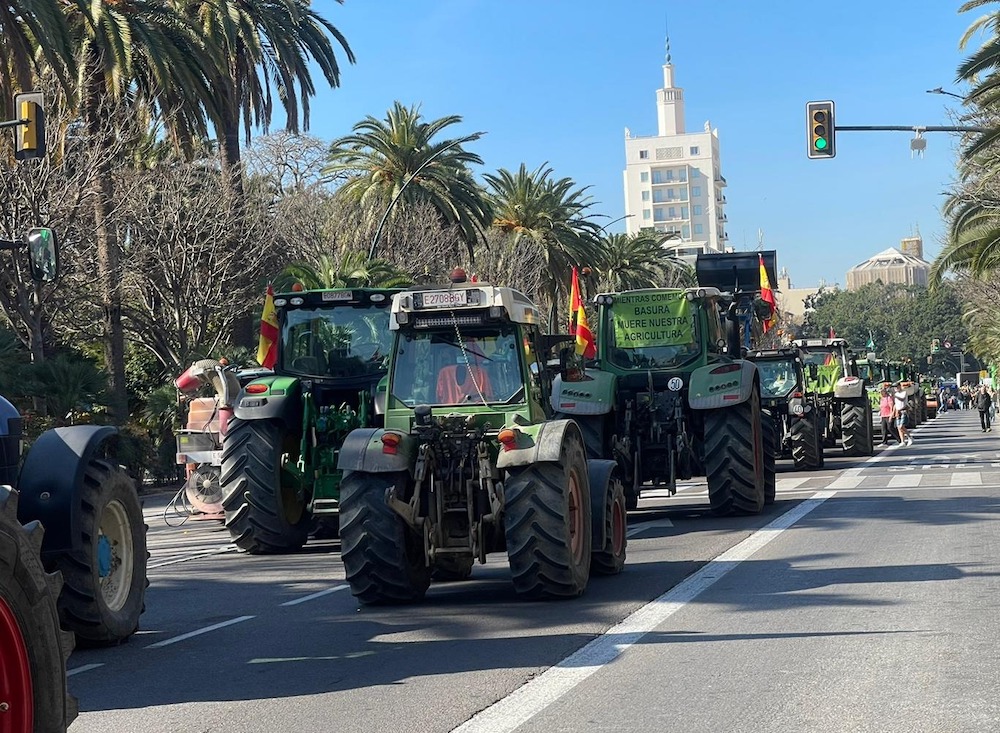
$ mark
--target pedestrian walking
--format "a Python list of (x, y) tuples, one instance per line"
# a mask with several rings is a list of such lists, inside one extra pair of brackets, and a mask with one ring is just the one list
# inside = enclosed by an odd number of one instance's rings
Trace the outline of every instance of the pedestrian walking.
[(881, 394), (879, 406), (879, 411), (881, 422), (881, 440), (880, 445), (888, 445), (890, 436), (895, 441), (899, 439), (895, 431), (893, 420), (894, 399), (892, 393), (888, 384), (883, 384), (881, 390)]
[(992, 405), (992, 399), (985, 384), (981, 385), (978, 393), (976, 397), (976, 407), (979, 412), (982, 428), (982, 432), (991, 432), (991, 420), (990, 409)]
[(893, 415), (900, 442), (908, 446), (912, 445), (913, 441), (907, 430), (907, 426), (908, 404), (906, 391), (898, 381), (894, 386), (896, 391), (893, 394)]

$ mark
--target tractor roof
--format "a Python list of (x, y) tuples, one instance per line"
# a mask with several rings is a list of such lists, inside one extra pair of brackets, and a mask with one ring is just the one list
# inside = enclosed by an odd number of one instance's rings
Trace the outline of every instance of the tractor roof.
[(749, 352), (748, 357), (751, 360), (784, 360), (794, 358), (799, 358), (801, 354), (797, 347), (781, 347), (774, 349), (760, 349)]
[(594, 297), (594, 301), (599, 304), (610, 304), (617, 296), (669, 293), (682, 293), (690, 300), (713, 297), (718, 297), (722, 296), (722, 292), (714, 287), (697, 287), (695, 288), (650, 288), (611, 292), (600, 293)]
[[(507, 287), (498, 287), (482, 282), (463, 282), (435, 287), (413, 288), (400, 292), (393, 296), (391, 309), (393, 316), (390, 320), (390, 329), (395, 330), (405, 323), (426, 327), (449, 324), (456, 320), (461, 325), (474, 325), (467, 318), (482, 319), (485, 310), (491, 318), (505, 315), (510, 322), (526, 324), (539, 324), (541, 319), (537, 307), (524, 293)], [(457, 315), (465, 313), (467, 317)]]
[(798, 347), (815, 348), (828, 348), (826, 347), (837, 348), (842, 347), (849, 348), (848, 343), (844, 338), (834, 338), (832, 339), (824, 338), (818, 339), (798, 339), (792, 342)]

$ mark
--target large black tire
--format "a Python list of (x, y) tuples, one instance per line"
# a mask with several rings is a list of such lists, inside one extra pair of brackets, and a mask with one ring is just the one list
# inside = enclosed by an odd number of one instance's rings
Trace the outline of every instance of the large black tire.
[(505, 483), (505, 532), (513, 583), (517, 595), (529, 599), (555, 599), (576, 597), (583, 593), (589, 580), (592, 548), (591, 509), (585, 453), (583, 443), (572, 430), (565, 434), (558, 463), (540, 463), (511, 470)]
[(767, 468), (764, 457), (762, 415), (758, 392), (755, 386), (749, 400), (734, 406), (706, 411), (705, 422), (705, 458), (709, 499), (713, 514), (722, 515), (737, 511), (756, 514), (764, 507)]
[(866, 396), (845, 401), (841, 410), (842, 441), (845, 455), (852, 456), (871, 456), (874, 451), (872, 422), (870, 404)]
[(43, 531), (37, 520), (22, 527), (17, 520), (17, 494), (0, 485), (0, 700), (8, 706), (1, 714), (0, 729), (37, 731), (45, 733), (63, 733), (77, 715), (76, 700), (67, 694), (66, 662), (73, 648), (73, 635), (60, 629), (56, 600), (63, 582), (58, 573), (46, 574), (39, 556)]
[(230, 423), (223, 445), (221, 481), (226, 524), (235, 545), (249, 554), (274, 554), (298, 550), (306, 543), (312, 521), (304, 500), (298, 497), (293, 487), (282, 483), (282, 456), (287, 453), (294, 457), (298, 454), (298, 441), (281, 421), (272, 419), (252, 420), (233, 419)]
[(340, 525), (343, 565), (352, 593), (364, 604), (382, 604), (414, 602), (424, 597), (430, 582), (431, 572), (426, 564), (422, 537), (407, 526), (403, 519), (391, 509), (386, 500), (387, 492), (395, 486), (402, 487), (409, 478), (405, 473), (370, 473), (355, 471), (345, 475), (341, 484)]
[(120, 644), (138, 629), (140, 616), (144, 610), (145, 591), (148, 585), (146, 528), (134, 482), (122, 469), (103, 460), (93, 460), (85, 471), (80, 496), (80, 533), (75, 544), (76, 549), (47, 558), (48, 569), (61, 571), (65, 583), (58, 605), (63, 628), (74, 632), (80, 646), (103, 646)]
[(587, 459), (611, 459), (612, 455), (605, 455), (605, 440), (607, 433), (607, 426), (609, 418), (607, 415), (597, 415), (593, 416), (577, 415), (555, 412), (553, 419), (573, 419), (580, 428), (583, 437)]
[(605, 540), (603, 548), (595, 549), (591, 556), (591, 573), (597, 575), (615, 575), (623, 570), (626, 559), (627, 537), (627, 513), (625, 491), (618, 477), (613, 472), (608, 483), (608, 489), (604, 512)]
[(776, 499), (776, 470), (775, 466), (779, 440), (777, 426), (773, 418), (764, 410), (762, 425), (763, 431), (762, 436), (764, 456), (764, 505), (772, 505)]
[(792, 419), (790, 429), (793, 462), (796, 469), (816, 469), (822, 467), (824, 462), (823, 455), (822, 439), (819, 433), (820, 426), (818, 424), (817, 413), (814, 411), (805, 416)]

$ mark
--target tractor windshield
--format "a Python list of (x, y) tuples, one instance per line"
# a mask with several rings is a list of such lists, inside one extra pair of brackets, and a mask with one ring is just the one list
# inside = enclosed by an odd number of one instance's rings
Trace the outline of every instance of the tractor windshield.
[(761, 394), (762, 398), (781, 398), (790, 394), (797, 385), (797, 374), (793, 360), (784, 360), (780, 361), (756, 361), (760, 378)]
[(341, 305), (315, 308), (295, 308), (286, 310), (281, 335), (281, 361), (283, 373), (322, 378), (352, 378), (385, 373), (391, 340), (389, 332), (389, 308), (382, 307)]
[(420, 404), (433, 405), (505, 404), (522, 398), (524, 393), (518, 340), (513, 329), (498, 331), (493, 327), (487, 331), (464, 329), (460, 337), (454, 330), (406, 333), (399, 333), (393, 361), (390, 389), (395, 399), (411, 407)]
[(607, 335), (607, 353), (610, 364), (623, 369), (647, 370), (652, 369), (675, 369), (696, 360), (701, 353), (701, 339), (696, 306), (686, 299), (683, 291), (635, 291), (616, 296), (612, 305), (603, 309), (602, 335)]
[(833, 349), (813, 349), (806, 348), (801, 349), (803, 361), (808, 374), (810, 364), (817, 367), (815, 380), (811, 376), (808, 380), (812, 388), (821, 393), (828, 393), (833, 391), (835, 384), (844, 374), (840, 351)]

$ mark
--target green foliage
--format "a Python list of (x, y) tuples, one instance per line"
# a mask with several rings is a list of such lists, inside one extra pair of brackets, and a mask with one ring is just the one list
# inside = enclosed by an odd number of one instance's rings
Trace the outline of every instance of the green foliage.
[(276, 292), (289, 292), (293, 284), (298, 283), (308, 290), (339, 288), (363, 288), (367, 287), (390, 288), (406, 287), (412, 284), (412, 279), (389, 262), (377, 258), (369, 260), (366, 252), (346, 251), (337, 259), (325, 254), (319, 256), (314, 263), (305, 262), (288, 265), (274, 281)]
[[(915, 286), (887, 285), (877, 282), (853, 291), (840, 290), (824, 292), (812, 301), (803, 329), (803, 336), (807, 338), (827, 337), (831, 326), (837, 336), (847, 339), (857, 353), (866, 353), (869, 336), (873, 336), (878, 357), (898, 361), (910, 360), (922, 370), (926, 369), (931, 343), (934, 338), (950, 341), (957, 346), (966, 343), (968, 334), (962, 319), (962, 305), (955, 288), (946, 283), (934, 290)], [(953, 370), (943, 355), (935, 358), (943, 374)]]
[(599, 290), (603, 292), (616, 292), (630, 289), (676, 287), (688, 287), (696, 285), (696, 278), (692, 268), (682, 261), (670, 256), (663, 246), (666, 235), (641, 232), (633, 235), (613, 234), (602, 238), (600, 242), (600, 261), (597, 266)]

